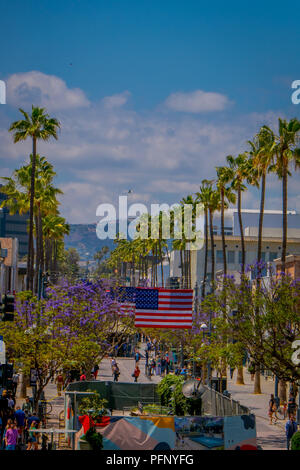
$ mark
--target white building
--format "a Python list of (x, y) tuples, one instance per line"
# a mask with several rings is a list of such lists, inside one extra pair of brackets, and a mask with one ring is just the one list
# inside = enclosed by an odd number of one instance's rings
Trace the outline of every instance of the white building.
[[(262, 254), (262, 260), (273, 264), (274, 259), (281, 257), (282, 243), (282, 211), (270, 211), (265, 211), (263, 227)], [(241, 268), (241, 259), (242, 253), (237, 209), (228, 209), (225, 215), (225, 233), (227, 264), (228, 274), (240, 272)], [(251, 210), (243, 209), (242, 214), (246, 254), (246, 264), (253, 264), (257, 259), (257, 246), (259, 210)], [(288, 216), (288, 231), (287, 254), (300, 254), (300, 215), (293, 211), (289, 211)], [(191, 252), (191, 286), (194, 287), (197, 281), (199, 287), (201, 287), (204, 275), (205, 245), (202, 249)], [(218, 212), (214, 218), (214, 239), (215, 261), (215, 274), (223, 270), (223, 258), (222, 243), (220, 223), (220, 215)], [(171, 252), (170, 277), (181, 277), (180, 254), (178, 251)], [(207, 280), (211, 281), (211, 246), (209, 237), (208, 253)]]

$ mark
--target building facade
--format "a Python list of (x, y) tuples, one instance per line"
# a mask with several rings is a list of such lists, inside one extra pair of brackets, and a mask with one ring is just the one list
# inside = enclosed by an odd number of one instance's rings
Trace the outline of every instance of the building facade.
[[(0, 237), (5, 238), (17, 238), (19, 246), (19, 257), (22, 258), (27, 255), (28, 249), (28, 238), (27, 225), (29, 217), (29, 214), (21, 215), (17, 213), (11, 216), (8, 209), (4, 207), (5, 208), (0, 208)], [(1, 184), (0, 186), (0, 204), (5, 200), (7, 196), (1, 192)]]
[[(274, 260), (281, 257), (282, 243), (282, 211), (266, 211), (264, 217), (262, 247), (262, 260), (270, 265), (275, 269), (275, 265)], [(242, 252), (237, 210), (234, 209), (225, 211), (225, 233), (227, 264), (228, 274), (233, 273), (239, 273), (241, 270)], [(255, 263), (257, 259), (257, 251), (259, 210), (244, 210), (242, 214), (246, 256), (245, 265)], [(287, 256), (300, 254), (300, 215), (293, 211), (289, 211), (288, 216), (288, 229)], [(191, 286), (194, 287), (196, 283), (201, 287), (204, 276), (205, 245), (199, 250), (191, 251)], [(220, 214), (216, 214), (214, 218), (214, 244), (215, 266), (215, 277), (219, 273), (223, 271), (223, 255), (220, 222)], [(170, 272), (170, 276), (181, 277), (180, 253), (174, 250), (171, 254)], [(207, 278), (208, 283), (212, 280), (211, 263), (211, 247), (209, 238), (208, 253)]]

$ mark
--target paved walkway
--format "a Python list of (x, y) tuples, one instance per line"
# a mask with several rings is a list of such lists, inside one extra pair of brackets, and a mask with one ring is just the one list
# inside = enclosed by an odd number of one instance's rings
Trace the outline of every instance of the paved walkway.
[[(274, 383), (272, 379), (261, 378), (262, 395), (253, 395), (253, 383), (249, 374), (244, 368), (244, 375), (245, 385), (235, 385), (236, 373), (235, 373), (232, 380), (228, 377), (228, 389), (231, 393), (233, 398), (249, 408), (256, 416), (258, 444), (265, 450), (273, 450), (286, 449), (285, 430), (285, 422), (281, 421), (274, 425), (269, 425), (268, 412), (268, 405), (270, 394), (274, 392)], [(55, 383), (50, 383), (46, 388), (45, 395), (47, 400), (51, 400), (53, 406), (53, 410), (49, 426), (58, 427), (58, 418), (59, 412), (63, 410), (64, 397), (57, 397), (57, 391)], [(135, 360), (132, 358), (117, 358), (117, 362), (120, 370), (119, 382), (133, 382), (132, 374), (135, 367)], [(97, 380), (106, 381), (113, 381), (111, 370), (111, 358), (106, 358), (100, 364), (100, 368)], [(143, 357), (139, 363), (141, 373), (138, 382), (143, 383), (159, 383), (162, 377), (154, 375), (150, 378), (145, 375), (145, 360)], [(24, 401), (18, 398), (17, 402), (21, 405)], [(31, 395), (31, 390), (29, 387), (27, 395)]]
[(251, 409), (256, 416), (257, 432), (258, 444), (265, 450), (273, 450), (286, 449), (285, 428), (285, 421), (280, 421), (275, 425), (270, 425), (268, 415), (268, 405), (271, 393), (274, 393), (274, 382), (270, 377), (266, 381), (264, 377), (261, 377), (261, 384), (262, 394), (259, 395), (253, 394), (253, 382), (250, 375), (246, 369), (244, 369), (244, 377), (245, 385), (235, 385), (236, 376), (235, 372), (232, 380), (228, 377), (228, 390), (232, 393), (232, 398)]
[[(135, 362), (134, 358), (129, 358), (117, 357), (116, 360), (120, 371), (119, 382), (134, 382), (134, 378), (132, 377), (135, 367)], [(106, 381), (112, 381), (113, 379), (111, 368), (111, 359), (106, 358), (100, 363), (100, 367), (98, 375), (97, 380)], [(144, 383), (159, 383), (162, 377), (153, 375), (151, 378), (145, 375), (145, 359), (141, 358), (139, 362), (139, 367), (141, 372), (137, 382)]]

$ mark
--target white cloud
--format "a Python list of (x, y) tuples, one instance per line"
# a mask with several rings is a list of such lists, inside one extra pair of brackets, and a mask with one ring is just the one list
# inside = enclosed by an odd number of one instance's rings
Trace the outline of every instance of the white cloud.
[[(201, 179), (215, 177), (215, 166), (224, 164), (226, 155), (231, 154), (235, 155), (247, 148), (247, 140), (252, 138), (262, 123), (272, 121), (276, 127), (278, 113), (239, 115), (235, 118), (221, 115), (218, 120), (201, 116), (175, 113), (163, 113), (156, 109), (151, 112), (136, 112), (122, 105), (130, 94), (125, 91), (84, 107), (58, 109), (55, 115), (61, 122), (62, 126), (58, 141), (38, 142), (38, 152), (48, 158), (54, 165), (57, 172), (57, 184), (65, 193), (61, 200), (61, 211), (71, 224), (96, 221), (95, 210), (102, 201), (116, 203), (119, 195), (123, 194), (130, 189), (134, 190), (128, 202), (155, 203), (177, 203), (181, 198), (198, 190)], [(6, 174), (8, 170), (19, 167), (28, 157), (31, 150), (31, 141), (13, 145), (12, 137), (7, 131), (10, 122), (9, 113), (9, 106), (0, 108), (0, 163)], [(299, 206), (298, 190), (300, 172), (296, 172), (289, 181), (289, 207)], [(281, 184), (275, 181), (268, 174), (268, 191), (266, 204), (270, 204), (278, 196), (280, 205)], [(243, 194), (243, 207), (259, 208), (259, 192), (252, 189)], [(122, 96), (113, 106), (106, 106), (114, 96)], [(59, 78), (53, 77), (63, 83)]]
[(192, 113), (197, 113), (217, 111), (221, 111), (225, 109), (230, 103), (227, 97), (219, 93), (213, 92), (207, 92), (200, 90), (196, 90), (192, 92), (177, 92), (172, 94), (166, 99), (165, 104), (168, 108), (174, 111), (178, 111)]
[(50, 111), (80, 108), (89, 106), (89, 102), (84, 93), (81, 89), (77, 88), (70, 89), (62, 79), (53, 75), (47, 75), (38, 71), (30, 71), (30, 72), (14, 74), (9, 77), (7, 81), (7, 102), (18, 107), (30, 107), (32, 104), (45, 107)]
[(115, 94), (111, 96), (105, 97), (102, 101), (104, 105), (107, 109), (118, 108), (126, 104), (130, 96), (131, 95), (129, 91), (123, 91), (125, 92), (119, 94)]

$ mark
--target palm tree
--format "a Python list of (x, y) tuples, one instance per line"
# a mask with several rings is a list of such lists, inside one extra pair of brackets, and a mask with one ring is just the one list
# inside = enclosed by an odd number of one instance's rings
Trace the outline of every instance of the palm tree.
[(197, 199), (203, 205), (204, 213), (204, 239), (205, 249), (204, 270), (201, 296), (203, 300), (204, 299), (206, 291), (207, 274), (208, 254), (208, 208), (210, 196), (210, 186), (213, 181), (203, 180), (200, 187), (200, 191), (196, 193)]
[(224, 272), (224, 276), (228, 275), (227, 274), (227, 267), (226, 248), (225, 239), (224, 216), (225, 208), (227, 208), (230, 203), (234, 204), (236, 201), (236, 197), (232, 190), (230, 186), (227, 186), (227, 184), (231, 183), (234, 177), (234, 172), (232, 168), (228, 167), (216, 167), (218, 179), (217, 182), (217, 188), (220, 194), (221, 206), (221, 228), (222, 244), (223, 256)]
[(70, 230), (70, 226), (66, 222), (65, 218), (58, 215), (46, 215), (43, 219), (43, 228), (42, 226), (45, 248), (45, 265), (44, 269), (47, 273), (49, 270), (52, 275), (53, 279), (57, 277), (57, 266), (59, 250), (62, 249), (62, 245), (64, 236), (69, 234)]
[(282, 250), (281, 263), (281, 268), (282, 272), (285, 272), (286, 260), (287, 238), (287, 222), (288, 176), (290, 176), (290, 165), (293, 161), (296, 170), (300, 165), (300, 148), (296, 147), (299, 141), (300, 123), (298, 119), (294, 118), (289, 121), (279, 118), (279, 128), (278, 133), (275, 137), (276, 144), (274, 148), (275, 162), (270, 171), (275, 171), (282, 181), (283, 232)]
[[(281, 271), (285, 274), (286, 266), (287, 234), (287, 211), (288, 189), (288, 176), (290, 176), (290, 165), (293, 161), (296, 170), (300, 165), (300, 148), (296, 147), (299, 142), (300, 122), (298, 119), (294, 118), (288, 121), (279, 118), (278, 135), (275, 135), (275, 142), (274, 153), (275, 161), (269, 170), (276, 172), (279, 178), (282, 179), (282, 194), (283, 232), (282, 243), (281, 266)], [(286, 383), (280, 379), (279, 384), (279, 396), (282, 402), (286, 400)]]
[(220, 210), (220, 197), (218, 191), (213, 189), (212, 184), (209, 189), (210, 191), (208, 203), (209, 226), (210, 233), (211, 249), (211, 277), (212, 293), (214, 293), (215, 287), (215, 258), (214, 237), (213, 216), (216, 211)]
[(227, 161), (229, 164), (230, 168), (234, 170), (235, 174), (231, 186), (237, 193), (238, 213), (240, 232), (241, 241), (242, 257), (241, 270), (242, 268), (242, 277), (244, 277), (245, 271), (245, 253), (246, 253), (243, 227), (242, 216), (242, 192), (246, 190), (247, 188), (244, 183), (245, 180), (249, 184), (258, 186), (257, 177), (251, 161), (248, 156), (247, 152), (238, 155), (236, 158), (230, 155), (226, 157)]
[(32, 167), (31, 178), (30, 201), (29, 232), (28, 244), (27, 275), (26, 286), (27, 290), (33, 290), (33, 215), (35, 191), (35, 169), (36, 165), (37, 143), (38, 140), (48, 141), (52, 137), (57, 139), (57, 131), (60, 126), (59, 121), (54, 118), (52, 118), (46, 113), (44, 108), (34, 107), (32, 104), (32, 110), (30, 115), (22, 109), (19, 109), (25, 119), (18, 120), (12, 123), (9, 129), (13, 134), (14, 143), (26, 140), (28, 137), (32, 139)]
[[(38, 275), (40, 270), (42, 270), (44, 261), (43, 224), (43, 216), (57, 213), (58, 202), (56, 198), (57, 194), (62, 194), (62, 191), (52, 186), (52, 180), (56, 174), (53, 169), (53, 166), (43, 157), (36, 155), (35, 189), (34, 224), (34, 233), (36, 240), (36, 264), (35, 291), (37, 291), (38, 283)], [(9, 208), (10, 213), (14, 213), (18, 208), (19, 213), (28, 212), (30, 203), (31, 180), (32, 168), (32, 154), (31, 157), (31, 163), (20, 168), (14, 171), (12, 177), (8, 178), (1, 178), (7, 182), (2, 188), (3, 192), (7, 194), (8, 198), (2, 203)], [(34, 249), (32, 255), (34, 257)]]
[(258, 177), (261, 181), (261, 194), (260, 203), (259, 226), (258, 233), (257, 256), (258, 265), (257, 280), (257, 285), (259, 288), (261, 269), (260, 263), (262, 255), (262, 237), (265, 201), (266, 179), (267, 173), (273, 161), (274, 155), (275, 137), (272, 131), (264, 125), (255, 137), (253, 141), (248, 141), (251, 148), (250, 154), (253, 166), (257, 171)]

